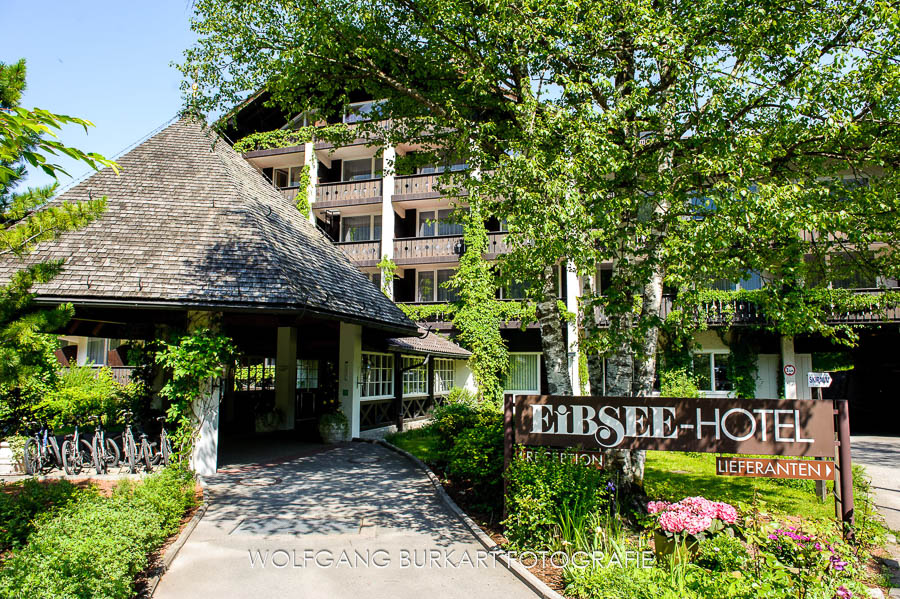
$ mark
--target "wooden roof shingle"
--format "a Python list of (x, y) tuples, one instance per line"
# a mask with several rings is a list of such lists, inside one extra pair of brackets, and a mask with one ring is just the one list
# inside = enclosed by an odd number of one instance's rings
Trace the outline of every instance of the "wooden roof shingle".
[[(309, 310), (398, 332), (414, 333), (417, 327), (281, 194), (215, 133), (197, 121), (181, 118), (119, 158), (120, 174), (105, 168), (68, 190), (53, 201), (74, 201), (107, 196), (108, 210), (97, 220), (76, 231), (64, 233), (59, 239), (38, 245), (25, 261), (65, 260), (64, 271), (48, 283), (34, 287), (37, 298), (89, 303), (172, 304), (220, 309)], [(22, 267), (22, 260), (11, 257), (0, 260), (0, 280), (7, 281), (12, 273)]]

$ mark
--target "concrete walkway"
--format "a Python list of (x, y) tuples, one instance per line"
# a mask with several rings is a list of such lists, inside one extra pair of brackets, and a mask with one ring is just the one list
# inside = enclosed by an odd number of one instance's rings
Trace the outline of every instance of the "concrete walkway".
[(533, 592), (490, 556), (457, 518), (444, 509), (426, 476), (405, 458), (375, 444), (351, 443), (279, 463), (258, 467), (243, 465), (208, 479), (209, 509), (175, 559), (153, 596), (157, 599), (208, 597), (250, 598), (273, 597), (308, 598), (465, 598), (492, 596), (506, 599), (535, 598)]
[[(887, 525), (894, 531), (900, 531), (900, 437), (851, 436), (851, 456), (854, 464), (859, 464), (864, 466), (872, 481), (876, 507), (884, 517)], [(858, 511), (861, 506), (855, 506)]]

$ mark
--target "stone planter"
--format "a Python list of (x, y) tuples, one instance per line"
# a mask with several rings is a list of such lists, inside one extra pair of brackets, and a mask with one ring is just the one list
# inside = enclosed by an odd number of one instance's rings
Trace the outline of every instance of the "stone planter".
[(654, 535), (654, 548), (657, 561), (661, 562), (666, 561), (674, 561), (674, 563), (689, 562), (699, 549), (699, 542), (692, 537), (688, 538), (684, 543), (678, 544), (661, 532), (655, 530)]
[(341, 442), (347, 439), (348, 427), (346, 420), (342, 421), (332, 417), (324, 417), (319, 421), (318, 429), (323, 442), (327, 444), (332, 444)]

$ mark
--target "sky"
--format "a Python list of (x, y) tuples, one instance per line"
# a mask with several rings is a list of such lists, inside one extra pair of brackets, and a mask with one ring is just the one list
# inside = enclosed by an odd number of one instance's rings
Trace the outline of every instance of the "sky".
[[(25, 57), (27, 66), (27, 89), (21, 102), (24, 108), (40, 107), (57, 113), (84, 118), (95, 124), (86, 135), (81, 128), (67, 127), (59, 134), (61, 141), (82, 150), (112, 157), (144, 137), (176, 115), (182, 105), (180, 74), (170, 63), (180, 61), (182, 54), (196, 39), (189, 26), (191, 0), (133, 0), (110, 2), (103, 0), (78, 1), (0, 0), (0, 62), (9, 63)], [(91, 170), (86, 164), (59, 158), (59, 162), (76, 180)], [(53, 179), (38, 171), (31, 173), (25, 183), (29, 186), (49, 184)], [(61, 174), (60, 185), (73, 180)]]

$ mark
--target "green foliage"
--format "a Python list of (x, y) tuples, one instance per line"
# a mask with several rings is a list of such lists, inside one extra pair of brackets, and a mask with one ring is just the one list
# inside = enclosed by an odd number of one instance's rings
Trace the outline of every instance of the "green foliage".
[[(19, 106), (25, 86), (25, 59), (13, 64), (0, 63), (0, 256), (24, 256), (39, 243), (55, 239), (64, 232), (75, 230), (96, 219), (105, 209), (105, 198), (47, 205), (57, 186), (21, 189), (28, 167), (38, 168), (54, 177), (65, 172), (52, 157), (62, 155), (97, 169), (104, 166), (117, 170), (116, 164), (97, 154), (86, 153), (62, 144), (56, 137), (56, 132), (66, 125), (93, 126), (89, 121), (53, 113), (37, 108), (29, 110)], [(0, 420), (12, 417), (26, 418), (35, 405), (55, 383), (54, 364), (51, 342), (44, 334), (60, 329), (74, 314), (71, 304), (48, 309), (37, 308), (33, 303), (32, 286), (50, 281), (63, 267), (62, 260), (26, 265), (0, 288)]]
[(279, 129), (251, 134), (240, 139), (232, 146), (235, 151), (242, 154), (252, 151), (300, 146), (315, 139), (333, 141), (345, 141), (351, 130), (344, 123), (325, 126), (307, 126), (294, 129)]
[(447, 453), (447, 462), (446, 473), (456, 480), (464, 482), (472, 489), (473, 501), (487, 508), (496, 509), (501, 507), (501, 490), (503, 470), (503, 428), (502, 413), (483, 411), (480, 415), (480, 420), (476, 425), (464, 429), (456, 436), (455, 441)]
[(745, 545), (735, 536), (726, 534), (720, 534), (700, 540), (698, 551), (693, 561), (703, 568), (728, 572), (742, 569), (750, 557)]
[[(503, 523), (506, 535), (512, 547), (518, 549), (544, 549), (549, 550), (558, 548), (554, 540), (559, 535), (561, 514), (594, 514), (604, 508), (609, 500), (607, 485), (610, 476), (601, 470), (577, 463), (572, 460), (535, 452), (533, 459), (528, 461), (519, 456), (515, 457), (506, 473), (507, 485), (506, 506), (508, 517)], [(584, 527), (590, 520), (580, 516), (577, 520)]]
[(702, 397), (702, 392), (698, 389), (696, 376), (684, 368), (663, 370), (660, 375), (661, 381), (660, 396), (665, 397), (688, 398), (697, 398)]
[(35, 520), (39, 515), (64, 506), (79, 494), (78, 488), (66, 480), (40, 482), (32, 477), (16, 483), (0, 483), (0, 554), (10, 550), (15, 550), (25, 544), (27, 537), (35, 530)]
[[(385, 254), (382, 259), (377, 265), (381, 272), (381, 285), (383, 293), (388, 297), (392, 297), (393, 293), (393, 283), (396, 278), (397, 265)], [(400, 304), (401, 309), (405, 309), (408, 305), (404, 304)], [(408, 312), (406, 316), (410, 316)]]
[(307, 191), (309, 188), (311, 175), (310, 166), (307, 164), (301, 167), (299, 178), (299, 182), (297, 195), (295, 197), (295, 205), (300, 212), (305, 218), (309, 218), (311, 213), (311, 208), (309, 202)]
[(501, 304), (496, 298), (496, 286), (491, 266), (483, 257), (488, 247), (488, 237), (481, 211), (474, 207), (463, 215), (465, 253), (460, 257), (459, 267), (451, 280), (450, 285), (457, 290), (459, 297), (458, 307), (454, 313), (453, 324), (458, 331), (457, 342), (473, 353), (468, 363), (483, 399), (499, 404), (503, 394), (502, 377), (508, 368), (508, 354), (505, 342), (500, 333), (500, 325), (503, 318)]
[(435, 408), (432, 415), (432, 420), (426, 427), (436, 435), (436, 444), (441, 454), (445, 456), (450, 452), (456, 440), (465, 429), (475, 427), (483, 422), (484, 414), (488, 414), (493, 411), (491, 408), (466, 402), (449, 402), (446, 404)]
[(209, 329), (198, 329), (192, 333), (183, 336), (173, 343), (166, 343), (163, 349), (156, 354), (157, 363), (171, 371), (171, 378), (160, 391), (160, 395), (168, 400), (167, 421), (174, 424), (175, 429), (171, 436), (175, 452), (183, 457), (190, 456), (194, 443), (199, 432), (196, 427), (197, 420), (194, 414), (194, 406), (211, 392), (211, 379), (219, 378), (224, 375), (225, 367), (233, 361), (235, 350), (230, 339)]
[(39, 404), (38, 409), (52, 427), (57, 429), (77, 423), (83, 424), (89, 416), (104, 416), (107, 423), (114, 421), (118, 412), (125, 408), (134, 408), (135, 399), (139, 396), (139, 384), (131, 383), (124, 385), (117, 382), (108, 368), (97, 369), (87, 366), (74, 365), (61, 369), (57, 385)]
[(0, 573), (0, 593), (5, 597), (47, 599), (62, 597), (84, 598), (125, 599), (134, 596), (133, 586), (135, 575), (147, 566), (148, 554), (160, 546), (166, 538), (177, 531), (179, 520), (194, 500), (191, 474), (171, 468), (137, 483), (123, 482), (110, 499), (93, 492), (80, 493), (75, 499), (61, 508), (39, 517), (26, 545), (6, 561)]
[(449, 404), (463, 404), (471, 406), (476, 406), (478, 398), (475, 393), (466, 388), (458, 387), (452, 387), (449, 392), (446, 401)]

